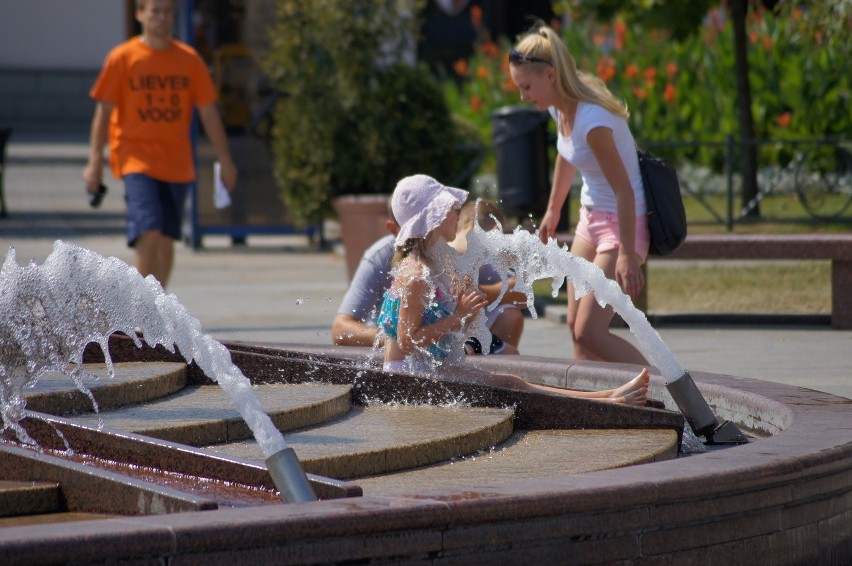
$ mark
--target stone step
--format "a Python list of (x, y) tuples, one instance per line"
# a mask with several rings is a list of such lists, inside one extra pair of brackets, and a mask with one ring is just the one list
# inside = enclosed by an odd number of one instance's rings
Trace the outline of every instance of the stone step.
[[(145, 404), (101, 413), (75, 416), (70, 420), (91, 426), (97, 426), (101, 420), (108, 429), (127, 431), (191, 446), (196, 446), (245, 440), (252, 437), (252, 433), (219, 385), (190, 386), (176, 394)], [(329, 421), (347, 413), (351, 405), (351, 385), (307, 384), (265, 384), (252, 387), (272, 421), (280, 430), (293, 430)]]
[[(513, 409), (400, 405), (370, 405), (365, 407), (355, 407), (350, 413), (334, 422), (307, 430), (285, 435), (285, 440), (295, 451), (305, 471), (337, 479), (343, 479), (410, 468), (438, 462), (484, 450), (503, 442), (513, 433)], [(264, 457), (256, 442), (250, 441), (223, 444), (206, 447), (212, 451), (249, 460), (263, 461)]]
[(62, 495), (58, 484), (50, 482), (8, 481), (0, 480), (0, 517), (4, 517), (49, 513), (63, 510)]
[[(93, 394), (101, 411), (105, 410), (139, 404), (176, 393), (186, 386), (186, 364), (173, 362), (125, 362), (114, 364), (115, 373), (113, 379), (109, 379), (106, 364), (100, 363), (85, 364), (83, 369), (91, 375), (81, 375), (81, 381)], [(33, 388), (28, 390), (26, 396), (28, 409), (45, 413), (61, 416), (94, 411), (91, 399), (77, 388), (73, 380), (60, 372), (48, 372), (41, 376)]]
[(675, 431), (666, 429), (640, 430), (588, 430), (531, 430), (515, 432), (509, 440), (496, 448), (470, 456), (398, 473), (368, 477), (352, 478), (352, 482), (362, 487), (364, 495), (384, 495), (419, 494), (426, 490), (466, 489), (511, 482), (577, 474), (675, 458), (678, 452), (678, 439)]
[(62, 512), (58, 513), (51, 513), (28, 515), (13, 517), (4, 517), (0, 518), (0, 528), (22, 526), (28, 526), (44, 524), (76, 522), (77, 521), (87, 521), (116, 518), (121, 515), (114, 515), (97, 513), (77, 512)]

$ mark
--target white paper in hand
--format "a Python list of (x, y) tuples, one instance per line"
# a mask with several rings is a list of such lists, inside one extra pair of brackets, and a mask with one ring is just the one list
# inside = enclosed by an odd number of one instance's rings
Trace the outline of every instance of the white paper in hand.
[(221, 167), (220, 162), (216, 161), (214, 164), (214, 204), (217, 209), (221, 209), (229, 206), (231, 203), (229, 192), (221, 179)]

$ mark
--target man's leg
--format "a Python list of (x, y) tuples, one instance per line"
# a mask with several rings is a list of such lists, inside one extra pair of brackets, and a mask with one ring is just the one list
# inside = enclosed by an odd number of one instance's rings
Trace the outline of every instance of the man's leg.
[(521, 337), (524, 327), (524, 317), (522, 311), (517, 308), (511, 307), (504, 309), (500, 312), (491, 326), (490, 331), (498, 336), (505, 342), (507, 346), (512, 346), (516, 351), (519, 346)]
[(168, 282), (173, 263), (174, 247), (174, 240), (158, 231), (148, 231), (140, 236), (135, 242), (136, 262), (137, 269), (142, 276), (153, 275), (165, 289)]

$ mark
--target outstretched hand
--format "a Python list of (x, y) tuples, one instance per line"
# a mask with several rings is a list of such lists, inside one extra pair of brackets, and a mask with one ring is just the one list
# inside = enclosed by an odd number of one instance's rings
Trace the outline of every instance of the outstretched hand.
[(467, 319), (477, 313), (488, 304), (488, 300), (487, 295), (476, 287), (469, 287), (468, 289), (461, 292), (458, 297), (455, 314), (462, 319)]

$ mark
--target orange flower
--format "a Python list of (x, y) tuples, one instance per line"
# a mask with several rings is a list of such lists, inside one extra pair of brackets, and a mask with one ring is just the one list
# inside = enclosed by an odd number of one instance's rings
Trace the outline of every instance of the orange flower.
[(648, 98), (648, 94), (646, 90), (643, 88), (639, 87), (635, 87), (633, 90), (634, 97), (635, 96), (640, 99), (644, 99)]
[(657, 71), (655, 67), (650, 67), (645, 70), (643, 75), (646, 82), (650, 84), (653, 83), (657, 75)]
[(759, 33), (756, 31), (750, 31), (749, 34), (749, 42), (753, 44), (757, 42), (759, 38)]
[(475, 94), (470, 97), (470, 107), (474, 113), (479, 113), (483, 105), (483, 101), (480, 95)]
[(484, 79), (488, 78), (489, 74), (489, 69), (484, 66), (479, 66), (476, 70), (476, 75), (478, 79)]
[(500, 54), (500, 50), (496, 43), (489, 41), (482, 44), (481, 48), (482, 52), (485, 56), (489, 58), (496, 59)]
[(469, 76), (469, 69), (467, 59), (461, 58), (456, 61), (453, 65), (453, 70), (458, 76), (465, 77)]
[(665, 66), (667, 76), (671, 78), (672, 77), (678, 72), (678, 67), (676, 63), (670, 62)]
[(597, 46), (601, 46), (605, 44), (606, 40), (606, 36), (604, 34), (598, 33), (599, 34), (594, 34), (592, 38), (593, 43)]
[(625, 37), (626, 31), (626, 24), (620, 20), (615, 23), (614, 28), (615, 36), (614, 47), (618, 52), (623, 48), (624, 44)]
[(516, 92), (517, 88), (513, 80), (509, 76), (503, 75), (506, 76), (506, 80), (503, 81), (502, 86), (502, 90), (508, 93), (512, 93)]
[(663, 97), (664, 101), (669, 102), (675, 101), (676, 93), (676, 89), (671, 83), (667, 83), (667, 84), (664, 90)]
[(625, 72), (625, 76), (629, 79), (634, 78), (639, 72), (639, 67), (635, 64), (631, 63), (626, 67)]
[(780, 127), (784, 128), (788, 128), (792, 119), (791, 112), (788, 111), (781, 115), (777, 117), (776, 121)]
[(605, 82), (609, 82), (616, 74), (615, 62), (613, 58), (605, 56), (600, 58), (597, 65), (597, 75)]
[(763, 35), (763, 46), (765, 51), (767, 52), (771, 51), (772, 45), (772, 40), (771, 36), (767, 35)]
[(473, 5), (470, 10), (470, 16), (472, 24), (475, 29), (480, 29), (482, 22), (482, 10), (481, 6)]

